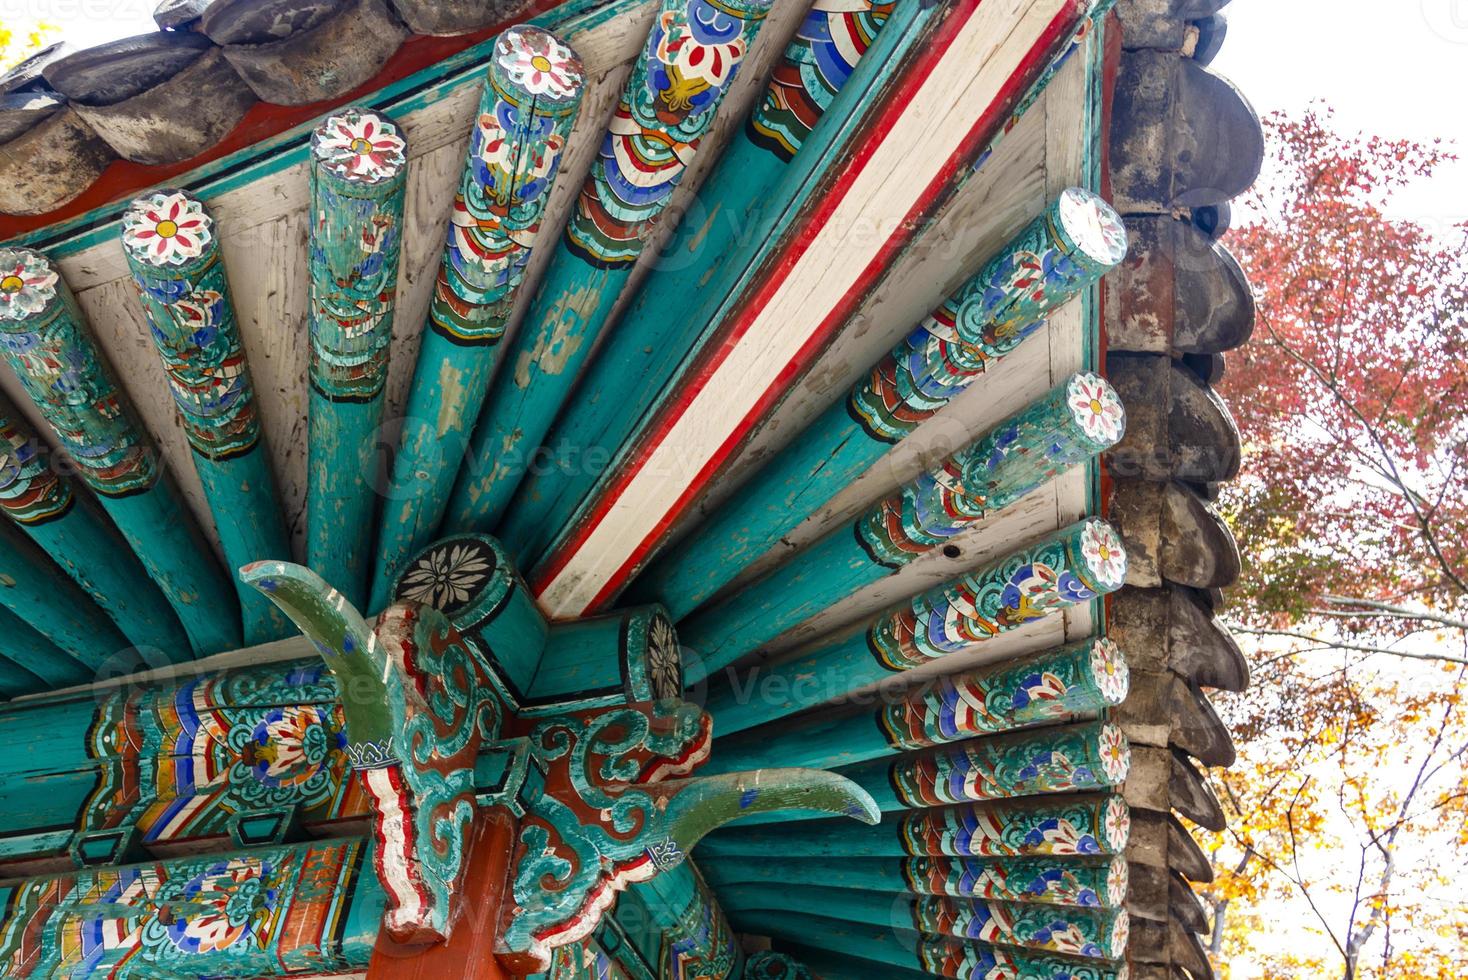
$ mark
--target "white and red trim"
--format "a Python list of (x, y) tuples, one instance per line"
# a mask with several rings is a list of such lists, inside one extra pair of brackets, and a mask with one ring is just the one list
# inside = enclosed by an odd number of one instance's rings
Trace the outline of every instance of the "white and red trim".
[(662, 406), (615, 477), (599, 493), (575, 528), (533, 571), (531, 586), (544, 609), (555, 618), (581, 616), (613, 598), (679, 516), (691, 505), (880, 280), (882, 272), (959, 183), (960, 173), (1008, 119), (1015, 103), (1082, 22), (1087, 4), (1078, 0), (961, 0), (876, 116), (841, 177), (807, 213), (802, 225), (814, 233), (794, 236), (737, 313), (728, 320), (674, 398)]

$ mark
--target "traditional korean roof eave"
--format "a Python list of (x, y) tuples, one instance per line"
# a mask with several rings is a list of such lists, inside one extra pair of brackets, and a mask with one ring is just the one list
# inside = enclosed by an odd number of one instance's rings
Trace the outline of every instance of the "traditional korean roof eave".
[[(1081, 712), (1081, 723), (1043, 730), (1086, 747), (1120, 727), (1131, 744), (1131, 773), (1119, 790), (1131, 809), (1129, 959), (1133, 977), (1209, 976), (1196, 934), (1206, 923), (1186, 882), (1206, 879), (1209, 865), (1179, 819), (1218, 830), (1223, 815), (1198, 766), (1228, 765), (1234, 751), (1204, 689), (1239, 690), (1248, 680), (1241, 654), (1213, 615), (1218, 592), (1238, 575), (1238, 550), (1208, 501), (1239, 466), (1238, 434), (1211, 386), (1221, 369), (1220, 353), (1247, 340), (1253, 313), (1247, 282), (1215, 237), (1227, 228), (1228, 202), (1257, 172), (1257, 124), (1244, 100), (1202, 66), (1224, 35), (1218, 5), (1199, 0), (1121, 0), (1105, 31), (1075, 44), (1079, 53), (1037, 95), (1037, 110), (1011, 117), (984, 154), (894, 249), (851, 311), (820, 295), (844, 327), (807, 359), (790, 361), (797, 386), (766, 363), (759, 378), (778, 398), (711, 479), (670, 489), (703, 493), (696, 505), (598, 486), (586, 499), (668, 509), (650, 540), (675, 570), (706, 519), (761, 479), (761, 468), (877, 361), (911, 324), (1051, 210), (1065, 188), (1078, 185), (1116, 198), (1131, 241), (1130, 258), (1101, 286), (1050, 312), (1044, 339), (1031, 340), (868, 471), (840, 482), (766, 553), (740, 557), (744, 572), (675, 614), (680, 637), (718, 638), (722, 627), (707, 610), (774, 609), (782, 618), (768, 641), (743, 638), (726, 653), (744, 667), (798, 665), (892, 604), (965, 576), (974, 589), (996, 560), (1060, 542), (1066, 549), (1100, 522), (1076, 520), (1104, 512), (1121, 532), (1130, 561), (1126, 587), (1106, 601), (1085, 600), (942, 659), (875, 668), (865, 684), (901, 690), (936, 675), (979, 679), (1025, 655), (1096, 667), (1090, 636), (1104, 628), (1127, 655), (1132, 693), (1119, 706)], [(26, 240), (46, 243), (114, 358), (126, 358), (125, 389), (150, 392), (145, 421), (175, 461), (189, 457), (150, 349), (129, 353), (133, 286), (116, 253), (118, 195), (172, 176), (207, 198), (228, 238), (223, 242), (265, 415), (299, 552), (303, 465), (300, 357), (267, 345), (305, 287), (289, 271), (300, 258), (304, 132), (330, 102), (287, 110), (256, 105), (233, 131), (178, 164), (114, 165), (119, 184), (96, 183), (74, 204), (38, 218)], [(1078, 465), (911, 561), (805, 612), (786, 603), (776, 579), (882, 497), (1027, 405), (1031, 415), (1072, 372), (1103, 367), (1129, 415), (1127, 435), (1098, 465)], [(443, 197), (461, 166), (463, 126), (477, 94), (490, 26), (453, 40), (414, 37), (394, 56), (392, 30), (363, 54), (388, 66), (346, 93), (404, 114), (413, 143), (403, 280), (388, 402), (402, 405), (442, 241)], [(570, 32), (592, 79), (584, 113), (545, 218), (559, 230), (629, 60), (637, 56), (651, 3), (575, 3), (544, 13), (540, 21)], [(524, 569), (546, 610), (568, 620), (602, 608), (625, 583), (610, 575), (577, 592), (605, 553), (630, 569), (628, 601), (664, 596), (635, 577), (648, 564), (627, 536), (589, 545), (582, 512), (550, 523), (563, 537), (535, 544), (570, 564), (572, 587), (560, 590), (545, 560)], [(709, 710), (728, 731), (715, 746), (710, 771), (737, 767), (813, 725), (837, 724), (820, 708), (797, 717), (750, 718), (716, 692)], [(764, 892), (728, 878), (741, 853), (738, 834), (709, 841), (709, 882), (739, 928), (789, 941), (790, 930)], [(765, 82), (765, 72), (798, 20), (798, 4), (783, 4), (733, 90), (696, 167), (715, 160)], [(208, 667), (291, 659), (311, 651), (304, 639), (294, 638), (205, 660)], [(222, 546), (207, 501), (185, 464), (184, 495), (216, 549)], [(217, 47), (197, 45), (204, 53), (185, 68), (249, 73)], [(445, 52), (461, 52), (407, 77), (395, 67), (406, 52)], [(1000, 729), (967, 731), (977, 752), (1029, 736)], [(336, 5), (368, 16), (411, 17), (400, 3)], [(160, 23), (182, 27), (200, 11), (179, 3), (160, 12)], [(523, 294), (535, 293), (554, 247), (539, 249)], [(106, 88), (105, 56), (93, 75), (83, 59), (71, 66), (89, 84)], [(736, 312), (758, 309), (757, 292), (725, 292)], [(623, 297), (622, 310), (651, 273), (645, 255)], [(312, 16), (290, 33), (301, 44), (328, 21)], [(899, 815), (925, 818), (938, 803), (905, 801)], [(893, 949), (865, 946), (865, 963), (891, 963)], [(17, 89), (39, 84), (34, 64), (11, 80)], [(1116, 807), (1091, 801), (1091, 819), (1109, 818)], [(655, 447), (659, 435), (644, 428), (627, 437)], [(817, 976), (850, 977), (851, 959)], [(704, 171), (694, 170), (679, 192), (685, 201)], [(1014, 99), (993, 94), (1001, 112), (1017, 113)], [(832, 769), (839, 752), (802, 763)], [(798, 820), (775, 832), (804, 840)], [(775, 253), (789, 242), (773, 238), (754, 245)], [(322, 36), (350, 39), (354, 21)], [(245, 139), (251, 118), (270, 122)], [(275, 286), (294, 298), (270, 305)], [(56, 83), (82, 85), (57, 68)]]

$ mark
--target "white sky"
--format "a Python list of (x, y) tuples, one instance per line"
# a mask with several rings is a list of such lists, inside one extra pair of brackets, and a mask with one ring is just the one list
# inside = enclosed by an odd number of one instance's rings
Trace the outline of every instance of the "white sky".
[[(1439, 136), (1455, 142), (1461, 154), (1468, 154), (1468, 113), (1462, 110), (1461, 95), (1468, 87), (1468, 0), (1236, 0), (1225, 8), (1230, 34), (1212, 68), (1235, 82), (1261, 114), (1275, 110), (1298, 111), (1314, 99), (1324, 99), (1336, 109), (1337, 123), (1342, 129), (1426, 141)], [(1434, 179), (1400, 193), (1392, 209), (1397, 215), (1448, 225), (1468, 219), (1468, 160), (1461, 160)]]

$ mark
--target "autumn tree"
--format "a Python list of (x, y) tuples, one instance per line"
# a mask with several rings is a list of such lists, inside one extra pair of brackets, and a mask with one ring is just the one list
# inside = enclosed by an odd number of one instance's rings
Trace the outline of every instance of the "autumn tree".
[[(1442, 898), (1459, 893), (1468, 837), (1468, 710), (1463, 701), (1468, 645), (1468, 226), (1394, 216), (1393, 196), (1453, 160), (1450, 147), (1339, 133), (1330, 110), (1317, 107), (1297, 119), (1275, 114), (1264, 121), (1270, 151), (1264, 174), (1242, 207), (1248, 219), (1227, 238), (1254, 284), (1260, 310), (1254, 339), (1230, 358), (1222, 389), (1234, 408), (1247, 455), (1246, 472), (1221, 501), (1245, 556), (1245, 575), (1229, 597), (1230, 624), (1252, 655), (1254, 686), (1225, 705), (1240, 746), (1241, 766), (1218, 779), (1232, 827), (1214, 842), (1218, 880), (1206, 896), (1216, 914), (1213, 948), (1221, 964), (1249, 964), (1261, 976), (1460, 977), (1468, 967), (1466, 903)], [(1280, 919), (1265, 911), (1285, 903), (1298, 910), (1285, 937)]]

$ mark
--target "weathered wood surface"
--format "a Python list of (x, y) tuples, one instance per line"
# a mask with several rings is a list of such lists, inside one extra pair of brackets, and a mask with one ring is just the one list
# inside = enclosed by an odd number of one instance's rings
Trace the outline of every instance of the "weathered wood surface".
[(57, 471), (63, 468), (7, 399), (0, 397), (0, 509), (102, 608), (135, 648), (142, 663), (153, 667), (171, 662), (189, 648), (189, 641), (170, 605), (126, 543), (92, 500), (71, 477)]
[[(0, 249), (0, 266), (5, 287), (0, 289), (0, 331), (6, 335), (5, 356), (34, 405), (56, 432), (60, 443), (171, 604), (188, 634), (195, 656), (239, 647), (241, 636), (238, 601), (227, 580), (203, 545), (197, 527), (187, 518), (171, 478), (162, 470), (158, 452), (136, 420), (135, 412), (107, 365), (68, 286), (48, 259), (29, 249)], [(167, 657), (181, 659), (187, 650), (164, 650)]]
[(1104, 201), (1080, 189), (1069, 189), (915, 328), (911, 335), (871, 368), (868, 377), (822, 414), (758, 474), (758, 487), (711, 516), (638, 579), (636, 595), (661, 597), (680, 619), (715, 593), (813, 511), (836, 494), (1026, 339), (1045, 325), (1047, 317), (1114, 267), (1126, 250), (1120, 220)]
[[(723, 733), (738, 731), (848, 695), (894, 673), (904, 672), (986, 641), (1033, 620), (1114, 591), (1121, 586), (1127, 562), (1118, 537), (1105, 522), (1090, 519), (1008, 555), (995, 564), (894, 606), (850, 635), (838, 635), (791, 661), (749, 673), (711, 693), (708, 706)], [(700, 675), (700, 663), (688, 664), (689, 675)]]
[(714, 665), (733, 662), (802, 621), (943, 544), (974, 523), (1009, 506), (1073, 466), (1087, 462), (1117, 442), (1124, 432), (1124, 410), (1114, 391), (1100, 376), (1085, 373), (1073, 376), (1040, 401), (1007, 418), (988, 434), (888, 497), (852, 522), (798, 553), (784, 566), (732, 595), (689, 616), (680, 627), (681, 639)]
[(895, 701), (876, 708), (783, 723), (774, 731), (759, 727), (719, 738), (707, 772), (757, 768), (784, 759), (784, 764), (836, 768), (913, 750), (962, 741), (980, 735), (999, 734), (1047, 722), (1062, 722), (1120, 704), (1128, 692), (1128, 671), (1122, 654), (1110, 640), (1100, 639), (937, 679)]
[[(289, 558), (289, 548), (268, 451), (263, 438), (253, 380), (240, 339), (231, 291), (219, 246), (216, 222), (201, 201), (182, 191), (160, 190), (135, 200), (123, 217), (122, 244), (182, 425), (192, 451), (192, 460), (215, 518), (226, 565), (232, 570), (254, 561)], [(290, 622), (276, 607), (235, 578), (243, 619), (243, 641), (250, 646), (284, 637)]]
[(710, 980), (748, 980), (752, 975), (747, 968), (741, 945), (729, 924), (721, 904), (692, 862), (686, 862), (648, 881), (631, 885), (619, 898), (612, 916), (620, 927), (620, 931), (637, 948), (652, 977), (696, 976)]
[(1088, 959), (1116, 961), (1124, 957), (1129, 919), (1124, 909), (1097, 910), (935, 897), (897, 898), (887, 894), (830, 887), (780, 887), (744, 885), (721, 889), (721, 901), (732, 916), (761, 912), (818, 914), (823, 918), (855, 924), (863, 923), (883, 929), (901, 929)]
[(1118, 909), (1124, 907), (1128, 892), (1128, 864), (1123, 858), (1040, 857), (1003, 859), (934, 857), (885, 858), (845, 858), (836, 863), (822, 859), (789, 859), (776, 863), (712, 857), (699, 853), (699, 867), (720, 888), (749, 884), (836, 887), (893, 894), (904, 893), (1089, 908)]
[(14, 669), (6, 670), (4, 684), (10, 696), (34, 693), (51, 688), (87, 682), (94, 673), (8, 608), (0, 605), (0, 625), (4, 638), (0, 642), (0, 654)]
[[(882, 812), (897, 812), (974, 802), (1120, 789), (1130, 767), (1130, 747), (1121, 729), (1110, 723), (1094, 722), (1081, 725), (1048, 727), (972, 739), (926, 751), (847, 766), (837, 770), (873, 796)], [(810, 817), (777, 813), (740, 821), (744, 825), (793, 822)]]
[(498, 36), (452, 213), (450, 229), (404, 415), (403, 430), (388, 485), (368, 609), (381, 609), (388, 599), (390, 585), (409, 555), (430, 543), (441, 522), (466, 445), (502, 351), (503, 338), (581, 100), (585, 75), (578, 55), (554, 36), (536, 28), (518, 27)]
[[(863, 127), (849, 126), (818, 150), (814, 135), (780, 183), (807, 189), (790, 197), (799, 204), (751, 229), (754, 255), (727, 263), (707, 290), (710, 307), (690, 320), (689, 332), (706, 336), (707, 359), (684, 362), (684, 381), (647, 389), (657, 402), (655, 412), (626, 416), (628, 405), (598, 406), (597, 429), (610, 418), (625, 418), (630, 440), (607, 439), (604, 449), (617, 447), (618, 461), (605, 478), (578, 466), (569, 482), (552, 470), (523, 487), (504, 535), (510, 548), (539, 561), (530, 579), (554, 614), (575, 615), (614, 596), (727, 457), (813, 360), (816, 351), (874, 289), (891, 254), (905, 247), (963, 181), (967, 167), (1003, 126), (1000, 94), (1043, 75), (1053, 47), (1064, 48), (1080, 15), (1073, 7), (1019, 3), (1005, 7), (938, 6), (943, 43), (924, 45), (915, 59), (982, 65), (945, 82), (941, 72), (890, 72), (887, 86), (848, 85), (816, 131), (834, 118), (846, 93), (860, 92), (882, 110)], [(845, 167), (836, 186), (823, 186), (833, 160), (859, 132), (866, 143), (860, 168)], [(911, 42), (924, 31), (884, 31), (853, 77), (861, 78), (889, 37)], [(580, 452), (597, 443), (558, 427), (549, 438), (558, 443), (563, 438)], [(1005, 41), (995, 46), (988, 18), (1003, 18)], [(970, 58), (940, 58), (950, 42)], [(780, 276), (763, 271), (778, 256)], [(909, 173), (912, 159), (922, 161), (920, 173)], [(667, 480), (668, 473), (687, 474), (687, 479)]]
[(759, 858), (776, 852), (785, 857), (914, 857), (931, 856), (1000, 858), (1115, 855), (1123, 853), (1130, 833), (1130, 808), (1119, 795), (1081, 795), (966, 805), (885, 815), (879, 826), (853, 828), (842, 823), (811, 823), (801, 827), (729, 827), (702, 843), (699, 858)]
[(378, 503), (378, 441), (387, 379), (402, 245), (408, 146), (397, 123), (370, 110), (353, 107), (332, 114), (313, 131), (311, 143), (310, 264), (310, 396), (308, 412), (307, 564), (356, 605), (367, 605)]
[(820, 914), (777, 912), (744, 912), (733, 919), (739, 927), (755, 933), (774, 936), (787, 942), (794, 953), (805, 958), (807, 948), (820, 955), (822, 951), (839, 950), (842, 956), (862, 960), (866, 971), (880, 970), (885, 977), (892, 968), (912, 970), (921, 975), (977, 980), (992, 976), (1024, 977), (1028, 980), (1126, 980), (1128, 973), (1125, 964), (1080, 961), (1061, 956), (1015, 950), (977, 941), (948, 939), (918, 933), (910, 928), (895, 930), (873, 930), (869, 924), (848, 923)]
[(27, 622), (75, 660), (82, 681), (89, 680), (103, 672), (130, 673), (140, 662), (127, 639), (97, 604), (38, 547), (15, 526), (7, 522), (0, 524), (0, 603), (22, 620)]
[[(558, 248), (476, 428), (473, 444), (449, 507), (447, 529), (493, 530), (505, 516), (509, 503), (602, 331), (652, 232), (699, 149), (765, 20), (771, 0), (744, 0), (725, 9), (728, 20), (711, 29), (690, 18), (691, 0), (665, 0), (642, 60), (633, 69), (595, 164), (581, 191)], [(676, 275), (677, 293), (657, 301), (654, 329), (624, 312), (576, 392), (576, 402), (614, 403), (600, 398), (599, 379), (639, 377), (641, 364), (626, 362), (624, 350), (658, 349), (673, 341), (681, 324), (676, 311), (688, 307), (688, 282), (702, 282), (711, 262), (705, 259), (702, 269), (685, 267)], [(718, 210), (721, 202), (756, 208), (783, 168), (783, 160), (766, 153), (748, 153), (749, 141), (736, 134), (699, 188), (698, 204)], [(639, 303), (653, 284), (668, 278), (661, 258), (636, 292)], [(684, 65), (693, 61), (697, 49), (698, 70), (690, 74)], [(724, 248), (713, 244), (710, 256), (722, 254)]]
[(309, 844), (259, 849), (232, 855), (195, 856), (122, 867), (105, 867), (22, 881), (10, 888), (0, 928), (0, 972), (12, 977), (94, 976), (113, 977), (247, 976), (336, 973), (366, 967), (375, 940), (383, 896), (371, 874), (362, 874), (372, 847), (363, 840), (342, 839)]

